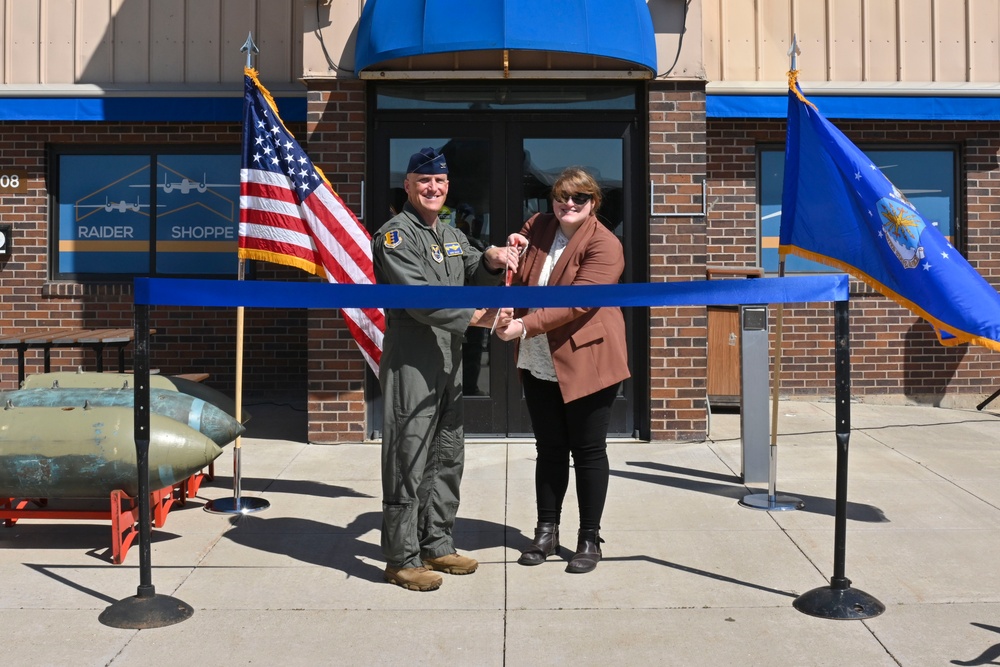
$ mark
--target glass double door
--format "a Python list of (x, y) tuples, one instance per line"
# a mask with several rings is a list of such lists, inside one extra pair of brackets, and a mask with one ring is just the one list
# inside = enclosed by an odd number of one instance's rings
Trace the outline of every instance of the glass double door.
[[(627, 254), (631, 245), (626, 220), (629, 196), (627, 147), (633, 126), (626, 123), (520, 123), (497, 121), (485, 123), (380, 122), (376, 126), (373, 169), (375, 187), (370, 190), (374, 213), (366, 217), (372, 232), (402, 208), (407, 198), (402, 185), (409, 156), (427, 146), (444, 152), (449, 170), (449, 194), (438, 221), (464, 231), (473, 246), (503, 245), (508, 234), (518, 231), (531, 214), (550, 211), (549, 194), (552, 182), (566, 166), (585, 166), (599, 181), (605, 198), (598, 217), (624, 242)], [(489, 329), (469, 327), (463, 347), (463, 373), (465, 424), (467, 435), (508, 436), (531, 434), (532, 429), (514, 362), (514, 345), (489, 335)], [(611, 434), (633, 435), (632, 382), (625, 383), (614, 408)], [(371, 415), (375, 421), (381, 420), (381, 413)]]

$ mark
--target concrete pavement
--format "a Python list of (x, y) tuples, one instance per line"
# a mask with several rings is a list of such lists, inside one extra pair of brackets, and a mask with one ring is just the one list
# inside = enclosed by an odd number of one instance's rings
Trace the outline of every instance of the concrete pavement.
[(158, 594), (174, 596), (196, 609), (192, 618), (168, 627), (140, 630), (111, 629), (98, 622), (99, 613), (116, 600), (135, 595), (140, 575), (137, 545), (119, 567), (108, 562), (109, 529), (106, 523), (27, 520), (0, 529), (0, 625), (7, 635), (1, 663), (7, 667), (50, 665), (270, 665), (795, 665), (933, 666), (998, 664), (1000, 655), (1000, 400), (984, 410), (853, 404), (845, 572), (855, 588), (879, 599), (887, 611), (867, 620), (831, 620), (805, 615), (791, 606), (797, 595), (828, 584), (833, 568), (836, 454), (833, 401), (780, 401), (777, 491), (803, 499), (804, 509), (780, 513), (748, 509), (738, 503), (750, 490), (740, 483), (739, 414), (713, 414), (708, 442), (615, 442), (611, 447), (612, 478), (603, 531), (605, 560), (589, 575), (563, 572), (575, 543), (576, 511), (572, 487), (564, 516), (562, 553), (535, 568), (515, 564), (534, 527), (533, 444), (514, 440), (470, 442), (457, 535), (459, 548), (482, 561), (477, 574), (446, 577), (440, 591), (412, 593), (381, 581), (379, 449), (375, 444), (307, 445), (297, 415), (256, 405), (243, 446), (243, 494), (266, 497), (271, 508), (246, 517), (204, 513), (203, 502), (232, 495), (230, 446), (217, 462), (217, 477), (183, 508), (173, 510), (152, 541), (152, 580)]

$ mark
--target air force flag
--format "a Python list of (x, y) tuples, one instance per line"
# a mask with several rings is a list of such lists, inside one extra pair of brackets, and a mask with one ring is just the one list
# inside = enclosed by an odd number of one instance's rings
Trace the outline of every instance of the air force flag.
[(793, 78), (788, 95), (788, 118), (779, 251), (780, 258), (793, 254), (839, 268), (875, 288), (929, 322), (943, 345), (970, 343), (1000, 351), (1000, 296), (933, 225), (929, 224), (880, 170), (803, 96)]

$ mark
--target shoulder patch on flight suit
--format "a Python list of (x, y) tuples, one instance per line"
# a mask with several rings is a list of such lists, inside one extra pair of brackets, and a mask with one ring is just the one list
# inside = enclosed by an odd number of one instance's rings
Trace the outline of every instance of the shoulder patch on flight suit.
[(399, 231), (397, 230), (392, 230), (384, 233), (384, 243), (385, 247), (391, 249), (395, 248), (401, 244), (403, 239)]
[(444, 258), (440, 248), (437, 244), (431, 244), (430, 247), (431, 253), (431, 257), (438, 263), (442, 263)]
[(451, 256), (462, 255), (463, 253), (462, 248), (460, 243), (456, 242), (449, 242), (444, 244), (445, 254), (450, 257)]

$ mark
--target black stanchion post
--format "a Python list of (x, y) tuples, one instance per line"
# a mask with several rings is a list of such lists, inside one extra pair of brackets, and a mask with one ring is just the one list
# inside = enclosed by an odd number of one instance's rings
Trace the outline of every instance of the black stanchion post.
[(976, 406), (977, 411), (982, 411), (985, 407), (999, 396), (1000, 396), (1000, 389), (998, 389), (982, 402)]
[(140, 582), (135, 596), (118, 601), (107, 607), (98, 618), (101, 623), (111, 627), (135, 629), (144, 629), (168, 626), (187, 619), (193, 615), (193, 607), (173, 597), (156, 594), (152, 583), (151, 564), (151, 520), (149, 473), (150, 416), (149, 305), (137, 303), (134, 307), (135, 330), (134, 393), (134, 429), (137, 458), (138, 484)]
[(845, 620), (871, 618), (879, 615), (885, 611), (885, 606), (871, 595), (851, 587), (851, 580), (845, 577), (848, 463), (848, 452), (850, 433), (850, 374), (848, 301), (835, 301), (835, 409), (837, 452), (834, 553), (834, 571), (830, 586), (813, 589), (796, 598), (792, 605), (798, 610), (807, 614), (820, 617)]

